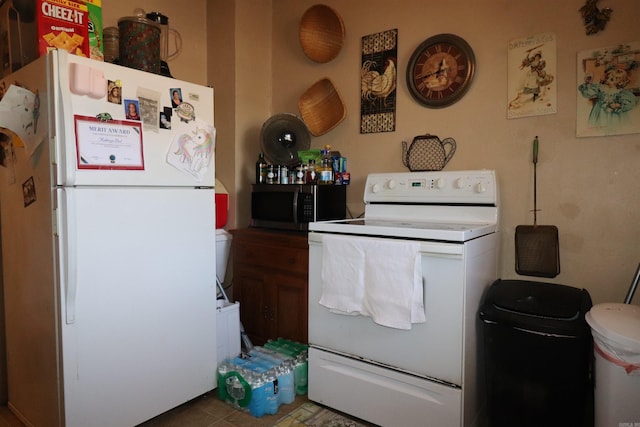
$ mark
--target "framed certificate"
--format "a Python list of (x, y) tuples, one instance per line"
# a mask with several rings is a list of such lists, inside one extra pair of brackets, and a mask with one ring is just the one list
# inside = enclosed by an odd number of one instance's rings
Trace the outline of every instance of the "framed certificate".
[(144, 170), (143, 144), (141, 122), (137, 121), (102, 119), (86, 116), (74, 115), (78, 169), (129, 170)]

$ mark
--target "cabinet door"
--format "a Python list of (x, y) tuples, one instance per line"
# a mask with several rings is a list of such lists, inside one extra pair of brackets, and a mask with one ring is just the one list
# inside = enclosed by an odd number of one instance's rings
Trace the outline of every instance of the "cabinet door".
[(304, 343), (308, 342), (307, 322), (308, 308), (307, 287), (308, 265), (308, 248), (306, 235), (299, 235), (254, 229), (232, 230), (234, 254), (233, 258), (234, 268), (233, 291), (234, 299), (240, 303), (240, 315), (245, 331), (254, 345), (262, 345), (269, 339), (285, 338)]
[(263, 274), (260, 270), (244, 264), (240, 264), (234, 267), (234, 290), (235, 300), (240, 302), (240, 316), (246, 333), (251, 341), (255, 345), (261, 345), (266, 342), (269, 314), (268, 302), (265, 296), (265, 285), (263, 281)]
[(271, 276), (265, 277), (266, 287), (268, 291), (268, 305), (270, 309), (269, 329), (269, 338), (273, 339), (281, 337), (304, 343), (307, 343), (307, 317), (308, 313), (307, 306), (307, 280), (304, 276), (285, 274), (278, 272), (274, 272)]

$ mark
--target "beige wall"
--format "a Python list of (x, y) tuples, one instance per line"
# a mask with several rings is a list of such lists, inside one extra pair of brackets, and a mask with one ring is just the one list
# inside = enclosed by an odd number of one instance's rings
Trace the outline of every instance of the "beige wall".
[[(640, 39), (635, 21), (640, 12), (638, 0), (619, 0), (601, 5), (614, 8), (613, 17), (604, 32), (587, 37), (578, 10), (585, 0), (483, 0), (471, 8), (467, 0), (434, 1), (324, 0), (341, 14), (346, 27), (346, 42), (338, 58), (326, 64), (316, 64), (305, 57), (298, 43), (298, 23), (305, 10), (318, 1), (312, 0), (193, 0), (188, 9), (175, 2), (153, 2), (154, 8), (149, 0), (139, 6), (163, 11), (190, 42), (186, 33), (198, 41), (188, 49), (195, 49), (203, 36), (198, 29), (207, 27), (206, 51), (207, 70), (185, 53), (171, 65), (177, 77), (200, 82), (203, 73), (216, 90), (217, 174), (231, 193), (232, 209), (230, 228), (247, 226), (249, 218), (250, 185), (258, 152), (260, 127), (273, 113), (297, 112), (297, 99), (316, 79), (330, 77), (342, 94), (349, 114), (344, 122), (324, 136), (311, 139), (314, 149), (329, 143), (349, 159), (352, 181), (348, 194), (349, 209), (355, 214), (361, 213), (364, 179), (369, 172), (406, 170), (401, 161), (401, 141), (426, 133), (455, 138), (459, 147), (447, 170), (489, 168), (497, 170), (501, 194), (501, 277), (514, 279), (514, 226), (532, 223), (532, 171), (530, 150), (532, 138), (539, 134), (541, 145), (538, 175), (538, 223), (556, 225), (560, 230), (561, 275), (549, 281), (587, 288), (595, 302), (622, 301), (640, 259), (640, 167), (640, 134), (608, 137), (576, 138), (576, 52)], [(456, 34), (468, 40), (477, 58), (477, 73), (468, 94), (458, 103), (438, 111), (422, 107), (410, 98), (405, 82), (406, 64), (413, 50), (427, 37), (444, 32)], [(555, 32), (557, 41), (557, 70), (558, 110), (557, 114), (508, 120), (506, 116), (507, 41), (546, 32)], [(396, 27), (399, 32), (398, 59), (397, 117), (395, 133), (359, 134), (359, 91), (360, 37)], [(118, 5), (117, 17), (131, 7), (122, 0), (113, 0), (105, 9)]]
[[(514, 234), (516, 224), (532, 224), (532, 191), (531, 140), (539, 134), (541, 148), (538, 171), (539, 224), (555, 224), (560, 230), (561, 275), (550, 281), (588, 288), (595, 302), (622, 301), (640, 259), (640, 134), (600, 138), (576, 138), (576, 55), (578, 51), (632, 41), (640, 41), (636, 20), (640, 13), (640, 1), (622, 0), (600, 5), (614, 8), (612, 19), (605, 30), (597, 35), (587, 36), (578, 11), (585, 0), (524, 0), (518, 1), (486, 0), (472, 4), (467, 0), (451, 0), (444, 2), (409, 0), (394, 2), (379, 0), (355, 1), (325, 0), (342, 15), (346, 29), (345, 45), (337, 58), (326, 64), (316, 64), (305, 57), (298, 43), (298, 22), (306, 9), (317, 2), (313, 0), (274, 0), (273, 4), (272, 113), (297, 112), (297, 99), (316, 79), (330, 77), (342, 94), (348, 111), (347, 119), (334, 130), (321, 137), (311, 139), (315, 149), (329, 143), (348, 158), (352, 181), (348, 196), (351, 212), (361, 213), (364, 179), (369, 172), (406, 170), (401, 161), (401, 142), (425, 133), (454, 138), (459, 146), (447, 170), (489, 168), (497, 170), (501, 194), (501, 277), (514, 279)], [(460, 35), (473, 47), (477, 61), (477, 73), (468, 94), (456, 104), (440, 110), (425, 109), (410, 98), (405, 81), (406, 65), (414, 49), (429, 36), (445, 32)], [(557, 68), (558, 112), (552, 115), (506, 120), (507, 43), (510, 39), (554, 31), (557, 38)], [(359, 134), (359, 67), (362, 36), (394, 28), (399, 32), (398, 52), (397, 129), (394, 133)], [(258, 152), (257, 142), (251, 158)]]
[[(270, 79), (272, 72), (271, 37), (272, 26), (271, 11), (271, 0), (222, 0), (226, 2), (232, 1), (236, 5), (235, 28), (235, 82), (234, 87), (235, 99), (235, 139), (226, 139), (222, 131), (216, 144), (233, 144), (235, 157), (233, 164), (226, 164), (228, 159), (218, 159), (216, 166), (222, 163), (234, 168), (233, 178), (235, 183), (233, 199), (237, 213), (232, 211), (230, 228), (247, 223), (250, 214), (250, 186), (254, 178), (255, 163), (258, 153), (256, 149), (262, 124), (270, 112), (272, 101), (272, 90)], [(220, 179), (227, 179), (224, 174), (219, 174)], [(223, 86), (229, 82), (222, 82)]]

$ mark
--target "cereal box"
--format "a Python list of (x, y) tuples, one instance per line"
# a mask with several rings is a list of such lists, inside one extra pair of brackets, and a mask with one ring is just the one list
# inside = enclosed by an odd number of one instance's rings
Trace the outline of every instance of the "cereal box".
[(88, 9), (86, 3), (69, 0), (37, 0), (38, 47), (41, 55), (45, 54), (52, 49), (63, 49), (73, 54), (90, 57), (88, 30)]
[(88, 28), (89, 40), (90, 58), (102, 61), (104, 60), (102, 35), (103, 31), (102, 15), (101, 4), (102, 0), (85, 0), (88, 10)]

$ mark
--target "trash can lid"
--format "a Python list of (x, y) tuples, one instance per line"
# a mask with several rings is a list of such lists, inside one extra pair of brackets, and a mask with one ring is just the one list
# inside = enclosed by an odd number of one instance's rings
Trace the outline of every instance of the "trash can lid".
[(619, 345), (629, 350), (640, 353), (640, 307), (635, 305), (616, 303), (602, 303), (592, 307), (585, 317), (586, 321), (593, 330), (614, 343)]
[(582, 290), (564, 285), (520, 280), (502, 281), (502, 287), (494, 295), (493, 303), (498, 307), (512, 312), (544, 317), (552, 319), (574, 319), (578, 317), (582, 308)]
[(529, 331), (578, 337), (590, 335), (590, 329), (584, 319), (585, 314), (591, 307), (591, 298), (586, 290), (558, 284), (523, 280), (507, 280), (497, 279), (487, 292), (479, 313), (480, 319), (487, 323), (494, 323)]

